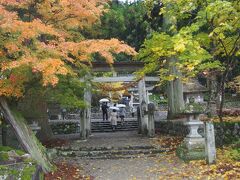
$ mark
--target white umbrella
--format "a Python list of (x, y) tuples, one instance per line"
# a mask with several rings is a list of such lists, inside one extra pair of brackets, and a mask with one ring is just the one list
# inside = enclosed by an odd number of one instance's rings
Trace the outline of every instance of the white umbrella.
[(109, 108), (109, 109), (115, 110), (119, 111), (119, 108), (114, 106)]
[(101, 98), (99, 102), (101, 103), (105, 102), (109, 102), (109, 100), (105, 98), (102, 99)]
[(117, 107), (120, 108), (125, 108), (127, 106), (124, 104), (118, 104)]

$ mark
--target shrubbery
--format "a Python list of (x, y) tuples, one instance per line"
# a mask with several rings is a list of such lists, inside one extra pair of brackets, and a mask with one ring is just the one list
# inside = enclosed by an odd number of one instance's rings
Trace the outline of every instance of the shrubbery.
[(230, 158), (234, 160), (240, 161), (240, 140), (238, 140), (238, 141), (234, 143), (229, 151), (228, 150), (227, 156)]

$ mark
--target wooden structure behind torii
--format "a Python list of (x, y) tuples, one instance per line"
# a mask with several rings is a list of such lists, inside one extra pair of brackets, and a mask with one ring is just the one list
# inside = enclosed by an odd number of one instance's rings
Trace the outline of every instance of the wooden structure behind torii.
[(144, 67), (144, 63), (142, 62), (136, 61), (133, 61), (129, 62), (114, 62), (114, 64), (110, 65), (108, 63), (104, 62), (91, 62), (91, 64), (93, 72), (109, 72), (113, 70), (114, 68), (114, 71), (119, 72), (124, 71), (122, 70), (129, 72), (134, 72)]

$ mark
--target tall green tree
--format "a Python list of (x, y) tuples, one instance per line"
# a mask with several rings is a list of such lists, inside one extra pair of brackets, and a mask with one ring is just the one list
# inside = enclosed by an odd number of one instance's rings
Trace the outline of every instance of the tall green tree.
[(100, 23), (94, 26), (89, 29), (84, 29), (83, 33), (86, 37), (95, 38), (117, 38), (136, 48), (136, 50), (140, 50), (139, 49), (143, 43), (144, 39), (153, 31), (158, 31), (160, 28), (159, 24), (162, 20), (162, 16), (159, 15), (160, 7), (158, 6), (154, 7), (149, 14), (148, 9), (143, 1), (139, 0), (131, 3), (122, 3), (113, 1), (110, 6), (109, 11), (105, 12), (103, 16), (100, 19)]
[[(221, 81), (221, 86), (220, 91), (222, 95), (220, 109), (220, 119), (222, 116), (222, 109), (224, 101), (225, 84), (230, 71), (235, 68), (239, 57), (239, 1), (230, 0), (228, 1), (217, 1), (209, 0), (205, 1), (181, 0), (178, 1), (162, 0), (164, 6), (160, 12), (172, 22), (167, 27), (169, 32), (160, 33), (154, 34), (152, 38), (144, 43), (144, 47), (140, 52), (140, 58), (144, 58), (148, 65), (145, 68), (146, 72), (151, 71), (148, 66), (159, 67), (154, 69), (160, 72), (162, 79), (177, 78), (168, 69), (164, 68), (170, 62), (166, 57), (174, 56), (178, 58), (178, 62), (173, 64), (181, 73), (180, 78), (185, 80), (185, 77), (194, 77), (200, 72), (210, 72), (218, 70)], [(153, 3), (154, 1), (149, 0), (148, 3)]]

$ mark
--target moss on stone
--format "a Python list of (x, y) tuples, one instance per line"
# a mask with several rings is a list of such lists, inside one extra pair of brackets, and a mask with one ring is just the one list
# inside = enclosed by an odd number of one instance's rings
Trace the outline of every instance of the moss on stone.
[(0, 161), (6, 161), (10, 158), (9, 157), (7, 152), (0, 152)]
[(36, 166), (30, 165), (27, 166), (23, 169), (21, 178), (25, 180), (32, 180), (32, 176), (33, 176), (36, 170)]
[(187, 148), (186, 144), (182, 143), (184, 144), (182, 144), (178, 147), (176, 151), (176, 155), (181, 159), (186, 162), (188, 162), (192, 160), (200, 160), (205, 159), (205, 152), (204, 148), (198, 148), (190, 150)]
[(0, 146), (0, 152), (3, 152), (4, 150), (4, 152), (13, 150), (13, 148), (6, 146)]
[(0, 180), (1, 178), (2, 177), (7, 177), (7, 179), (19, 179), (28, 180), (32, 180), (32, 178), (37, 169), (37, 165), (36, 164), (32, 162), (33, 163), (22, 163), (21, 165), (19, 164), (15, 166), (0, 165)]

